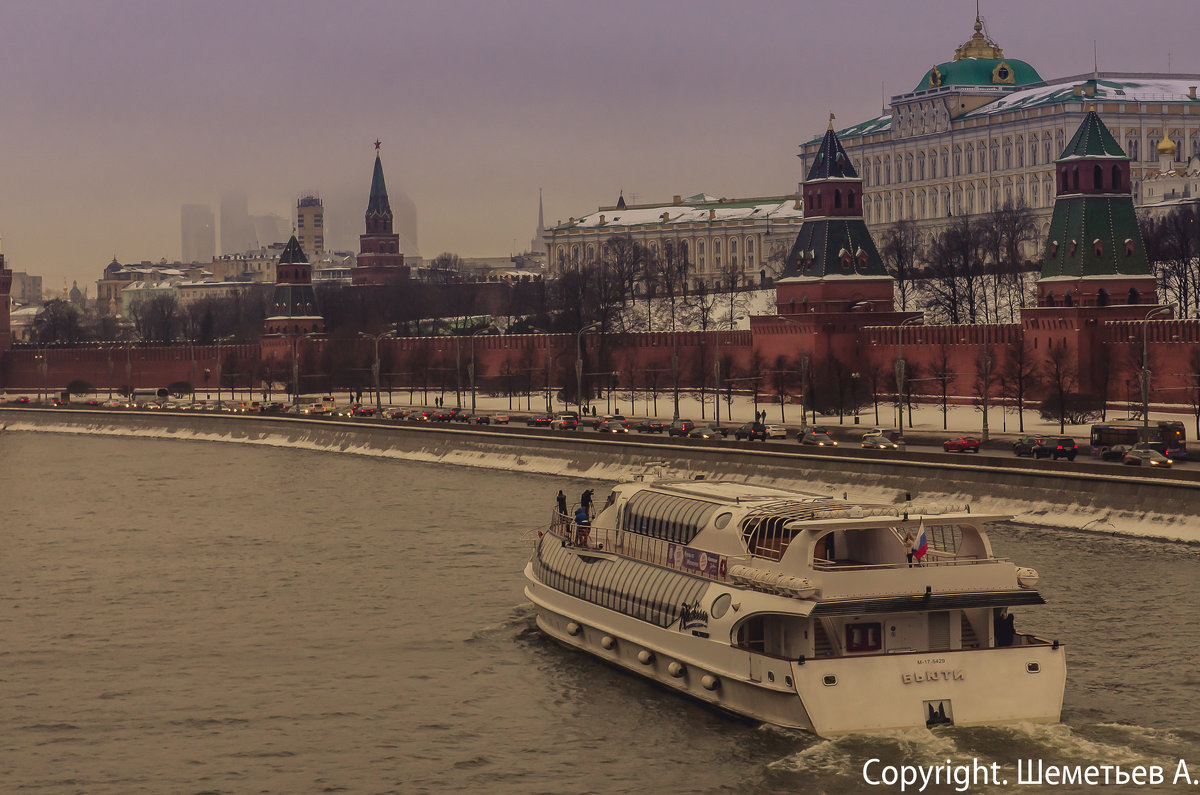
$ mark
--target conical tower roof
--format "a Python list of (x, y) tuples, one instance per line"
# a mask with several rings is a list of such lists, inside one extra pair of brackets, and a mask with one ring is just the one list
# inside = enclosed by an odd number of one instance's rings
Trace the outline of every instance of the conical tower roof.
[(367, 211), (367, 215), (392, 215), (380, 157), (377, 152), (374, 168)]
[(279, 264), (283, 265), (290, 264), (308, 264), (307, 258), (302, 249), (296, 236), (293, 234), (281, 254)]
[(831, 123), (826, 132), (807, 177), (807, 182), (823, 179), (855, 179), (859, 178), (839, 139), (832, 129), (832, 115)]
[(1094, 109), (1090, 110), (1085, 116), (1081, 124), (1059, 159), (1060, 161), (1075, 158), (1086, 158), (1127, 159), (1127, 156)]

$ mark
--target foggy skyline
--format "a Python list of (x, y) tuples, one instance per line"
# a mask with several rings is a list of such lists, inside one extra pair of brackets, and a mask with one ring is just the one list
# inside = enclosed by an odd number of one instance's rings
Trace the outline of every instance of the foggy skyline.
[[(390, 192), (409, 196), (418, 209), (421, 255), (501, 256), (525, 249), (537, 223), (538, 188), (543, 188), (547, 226), (616, 201), (619, 190), (641, 202), (669, 201), (672, 195), (754, 196), (791, 193), (800, 179), (799, 144), (823, 133), (830, 111), (842, 127), (879, 114), (885, 97), (910, 91), (932, 65), (949, 60), (971, 33), (976, 4), (965, 0), (897, 4), (859, 0), (817, 5), (773, 0), (737, 5), (706, 0), (655, 3), (469, 2), (194, 2), (173, 4), (112, 0), (86, 4), (60, 1), (6, 7), (1, 84), (7, 101), (0, 231), (9, 267), (43, 276), (47, 296), (73, 280), (91, 288), (107, 261), (174, 260), (180, 256), (180, 207), (206, 203), (217, 213), (223, 192), (245, 191), (250, 212), (293, 218), (298, 197), (316, 192), (339, 212), (329, 225), (361, 232), (377, 137)], [(1181, 0), (1014, 2), (982, 4), (988, 33), (1010, 58), (1027, 61), (1046, 79), (1092, 71), (1095, 39), (1102, 71), (1200, 73), (1192, 5)]]

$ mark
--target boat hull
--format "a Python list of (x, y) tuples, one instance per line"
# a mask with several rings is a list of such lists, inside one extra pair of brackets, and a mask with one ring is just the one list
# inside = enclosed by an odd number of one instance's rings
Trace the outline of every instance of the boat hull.
[[(993, 725), (1021, 722), (1058, 722), (1065, 683), (1065, 648), (1043, 643), (1002, 648), (854, 656), (794, 660), (756, 653), (732, 645), (727, 637), (682, 631), (676, 625), (664, 628), (551, 588), (537, 579), (531, 564), (526, 570), (526, 597), (535, 605), (537, 626), (551, 638), (720, 709), (764, 723), (814, 732), (822, 736), (923, 727), (942, 721), (959, 725)], [(707, 605), (716, 592), (739, 591), (723, 584), (714, 584), (701, 600)], [(743, 592), (749, 602), (754, 594)]]

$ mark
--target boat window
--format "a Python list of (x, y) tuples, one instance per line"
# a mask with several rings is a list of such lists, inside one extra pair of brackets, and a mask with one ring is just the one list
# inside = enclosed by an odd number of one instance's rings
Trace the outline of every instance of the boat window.
[(866, 652), (877, 651), (882, 648), (882, 626), (880, 622), (867, 622), (863, 623), (848, 623), (845, 628), (845, 648), (847, 652)]
[(653, 491), (642, 491), (632, 496), (625, 505), (621, 518), (621, 530), (684, 544), (688, 544), (708, 522), (709, 518), (716, 509), (712, 503)]
[(728, 592), (717, 597), (713, 602), (710, 609), (711, 616), (715, 619), (721, 619), (726, 613), (731, 605), (732, 597)]
[(728, 524), (732, 518), (732, 513), (724, 512), (717, 515), (713, 522), (714, 526), (718, 529), (724, 529)]

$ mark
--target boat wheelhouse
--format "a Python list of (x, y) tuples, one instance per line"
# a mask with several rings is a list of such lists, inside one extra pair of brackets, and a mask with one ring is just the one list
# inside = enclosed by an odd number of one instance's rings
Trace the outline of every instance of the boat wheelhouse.
[[(964, 725), (1059, 721), (1065, 681), (1065, 649), (1059, 642), (1013, 631), (1009, 607), (1043, 604), (1036, 573), (993, 554), (984, 526), (1008, 518), (913, 504), (867, 505), (816, 495), (722, 480), (618, 484), (589, 527), (580, 528), (556, 511), (547, 530), (540, 533), (526, 571), (526, 594), (535, 606), (538, 626), (553, 638), (725, 710), (765, 722), (812, 731), (823, 736), (950, 723)], [(917, 539), (924, 539), (926, 552), (909, 561), (908, 555)]]

